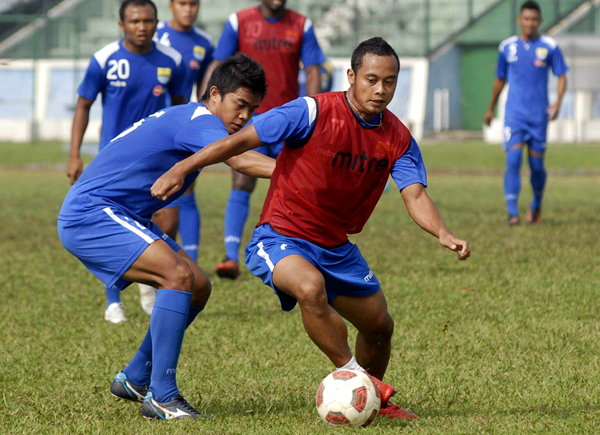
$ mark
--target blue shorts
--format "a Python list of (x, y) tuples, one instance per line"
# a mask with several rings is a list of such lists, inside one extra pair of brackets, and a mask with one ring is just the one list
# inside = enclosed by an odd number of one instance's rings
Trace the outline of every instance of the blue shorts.
[(279, 155), (283, 148), (284, 143), (282, 142), (280, 143), (275, 145), (269, 146), (262, 146), (258, 148), (254, 149), (254, 151), (258, 152), (268, 157), (270, 157), (276, 159), (278, 155)]
[(378, 292), (381, 286), (361, 254), (357, 246), (349, 242), (336, 248), (326, 249), (305, 240), (282, 235), (274, 231), (269, 225), (265, 225), (255, 228), (252, 239), (246, 249), (245, 254), (246, 265), (253, 274), (262, 279), (263, 283), (273, 288), (280, 301), (281, 308), (286, 311), (291, 311), (297, 303), (296, 299), (276, 288), (273, 283), (273, 271), (276, 264), (284, 258), (290, 255), (298, 255), (308, 261), (323, 275), (328, 299), (331, 303), (338, 295), (361, 297), (369, 296)]
[(504, 136), (504, 150), (506, 151), (517, 144), (526, 143), (531, 150), (543, 154), (546, 149), (547, 122), (539, 123), (530, 123), (522, 121), (518, 121), (510, 119), (505, 119)]
[(140, 224), (125, 210), (112, 205), (104, 207), (100, 206), (92, 208), (89, 212), (83, 213), (79, 220), (62, 220), (59, 215), (58, 226), (58, 235), (64, 247), (77, 258), (99, 279), (108, 287), (122, 290), (132, 283), (121, 278), (124, 274), (151, 243), (162, 238), (176, 252), (181, 249), (178, 244), (168, 237), (158, 226), (151, 222), (144, 226)]

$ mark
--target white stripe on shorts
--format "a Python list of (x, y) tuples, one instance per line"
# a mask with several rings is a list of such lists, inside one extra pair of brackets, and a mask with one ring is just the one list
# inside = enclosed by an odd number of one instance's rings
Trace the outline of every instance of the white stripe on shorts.
[(271, 272), (274, 270), (274, 265), (270, 259), (270, 258), (268, 254), (264, 249), (264, 247), (263, 242), (259, 242), (257, 246), (259, 247), (258, 255), (262, 258), (264, 258)]
[[(125, 221), (116, 216), (110, 208), (107, 207), (102, 210), (110, 217), (115, 221), (121, 225), (134, 233), (140, 237), (145, 241), (150, 244), (154, 242), (154, 240), (143, 232), (133, 226)], [(139, 224), (140, 227), (144, 228)]]

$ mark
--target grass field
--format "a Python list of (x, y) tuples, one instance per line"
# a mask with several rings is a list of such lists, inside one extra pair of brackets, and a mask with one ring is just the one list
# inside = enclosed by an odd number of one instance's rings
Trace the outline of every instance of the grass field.
[[(548, 153), (549, 178), (542, 225), (506, 228), (501, 176), (504, 156), (497, 146), (446, 144), (421, 147), (429, 173), (429, 191), (450, 229), (472, 243), (473, 254), (468, 262), (459, 262), (411, 221), (395, 188), (383, 197), (363, 233), (353, 238), (381, 282), (396, 323), (392, 359), (386, 380), (399, 388), (396, 401), (421, 416), (412, 422), (377, 420), (370, 428), (335, 432), (360, 434), (593, 433), (600, 432), (600, 226), (600, 146), (553, 146)], [(129, 288), (122, 294), (129, 321), (117, 326), (103, 321), (104, 300), (102, 284), (62, 247), (56, 235), (56, 216), (69, 186), (65, 174), (50, 168), (67, 160), (58, 144), (18, 145), (0, 144), (0, 219), (4, 229), (0, 244), (0, 280), (3, 288), (0, 309), (0, 433), (122, 434), (137, 433), (270, 434), (332, 434), (315, 413), (314, 394), (320, 380), (334, 368), (309, 340), (302, 327), (299, 312), (283, 313), (270, 289), (245, 270), (236, 282), (219, 280), (211, 270), (222, 257), (222, 219), (231, 179), (227, 171), (207, 171), (200, 177), (197, 192), (203, 219), (200, 264), (213, 280), (213, 294), (208, 306), (187, 332), (180, 360), (179, 387), (188, 400), (213, 418), (207, 421), (147, 422), (140, 416), (138, 406), (114, 401), (109, 392), (111, 378), (130, 360), (150, 322), (139, 306), (137, 288)], [(259, 212), (268, 184), (261, 182), (253, 199), (246, 240)], [(525, 168), (521, 204), (523, 214), (531, 197)]]

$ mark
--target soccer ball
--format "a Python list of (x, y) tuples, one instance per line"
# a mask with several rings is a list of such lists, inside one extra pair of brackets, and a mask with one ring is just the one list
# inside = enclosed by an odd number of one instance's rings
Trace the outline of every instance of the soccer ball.
[(351, 370), (339, 370), (331, 373), (321, 382), (316, 395), (316, 404), (318, 412), (325, 423), (332, 426), (368, 426), (375, 418), (380, 410), (381, 402), (379, 390), (367, 374), (361, 371)]

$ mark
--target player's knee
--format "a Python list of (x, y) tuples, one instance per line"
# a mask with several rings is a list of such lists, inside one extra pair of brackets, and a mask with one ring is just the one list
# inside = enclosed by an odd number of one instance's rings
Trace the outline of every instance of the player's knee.
[(294, 294), (301, 308), (308, 309), (318, 309), (327, 306), (327, 297), (322, 276), (317, 276), (306, 279), (296, 287)]
[(367, 331), (360, 331), (370, 341), (374, 341), (380, 343), (384, 343), (391, 340), (394, 330), (394, 321), (390, 314), (386, 311), (370, 319), (369, 326)]
[(506, 154), (506, 162), (507, 170), (512, 171), (517, 171), (520, 169), (522, 157), (522, 149), (518, 148), (510, 149)]
[(177, 290), (189, 292), (194, 292), (194, 275), (191, 269), (185, 261), (182, 259), (175, 263), (175, 265), (171, 268), (166, 280), (165, 287)]

